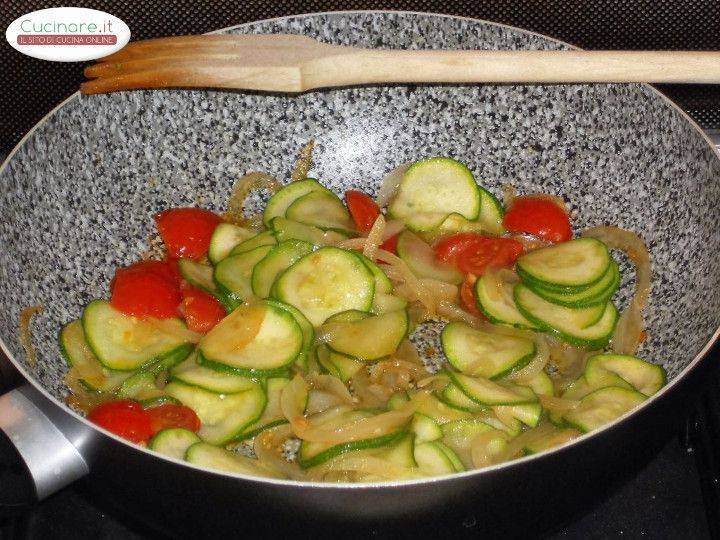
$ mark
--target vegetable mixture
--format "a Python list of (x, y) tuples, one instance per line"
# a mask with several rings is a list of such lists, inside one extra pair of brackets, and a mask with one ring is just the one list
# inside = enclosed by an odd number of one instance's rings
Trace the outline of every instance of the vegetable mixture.
[[(144, 260), (116, 270), (108, 300), (94, 300), (60, 332), (60, 347), (68, 363), (69, 403), (87, 413), (89, 420), (128, 440), (197, 465), (260, 476), (302, 480), (368, 482), (442, 475), (483, 467), (561, 445), (618, 418), (659, 390), (666, 381), (663, 368), (633, 356), (644, 337), (642, 314), (650, 287), (649, 255), (636, 234), (611, 227), (596, 227), (574, 238), (563, 200), (547, 195), (518, 195), (507, 189), (504, 205), (476, 182), (469, 168), (454, 159), (437, 157), (402, 165), (386, 176), (375, 200), (362, 191), (347, 191), (343, 199), (309, 176), (312, 145), (306, 146), (290, 183), (284, 185), (267, 175), (254, 173), (239, 179), (224, 217), (200, 208), (172, 208), (154, 216), (165, 251), (163, 260)], [(621, 316), (612, 301), (620, 281), (620, 268), (609, 249), (623, 249), (636, 266), (636, 294)], [(265, 188), (274, 191), (261, 215), (248, 217), (241, 211), (248, 191)], [(437, 327), (436, 342), (427, 339)]]

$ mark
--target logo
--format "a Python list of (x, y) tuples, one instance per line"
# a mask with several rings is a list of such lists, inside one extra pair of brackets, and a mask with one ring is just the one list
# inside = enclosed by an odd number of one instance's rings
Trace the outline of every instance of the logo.
[(23, 54), (39, 59), (63, 62), (86, 61), (106, 56), (123, 48), (130, 40), (130, 30), (122, 20), (105, 12), (91, 9), (72, 7), (61, 7), (35, 11), (22, 16), (11, 23), (6, 30), (6, 38), (10, 45)]

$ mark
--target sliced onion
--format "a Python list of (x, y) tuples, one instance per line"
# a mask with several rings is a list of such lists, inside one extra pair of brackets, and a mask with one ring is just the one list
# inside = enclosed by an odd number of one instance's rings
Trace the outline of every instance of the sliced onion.
[(544, 369), (548, 362), (550, 357), (550, 349), (547, 340), (543, 334), (536, 333), (532, 336), (536, 347), (536, 353), (533, 359), (525, 366), (512, 374), (507, 378), (515, 382), (520, 383), (529, 381), (539, 374)]
[(398, 166), (388, 173), (383, 179), (376, 198), (376, 202), (381, 208), (387, 206), (389, 202), (393, 199), (399, 188), (401, 182), (404, 175), (410, 167), (412, 163), (405, 163)]
[(426, 309), (429, 315), (436, 313), (437, 300), (432, 292), (423, 287), (421, 282), (414, 274), (403, 260), (394, 254), (380, 248), (377, 253), (377, 257), (397, 270), (403, 281)]
[(343, 239), (337, 242), (335, 246), (342, 249), (353, 250), (364, 250), (368, 238), (362, 237), (357, 238)]
[(340, 379), (331, 375), (323, 374), (319, 374), (308, 378), (308, 380), (313, 389), (325, 391), (334, 395), (342, 402), (348, 404), (353, 404), (353, 398), (347, 388)]
[(18, 325), (19, 331), (19, 340), (26, 353), (27, 358), (27, 362), (31, 369), (35, 369), (37, 362), (37, 354), (32, 341), (32, 335), (30, 326), (32, 315), (42, 313), (44, 309), (42, 305), (34, 305), (26, 307), (20, 312)]
[(650, 291), (652, 274), (650, 256), (646, 244), (636, 233), (616, 227), (605, 226), (591, 228), (583, 232), (583, 236), (596, 238), (604, 243), (611, 249), (619, 249), (624, 251), (635, 266), (636, 272), (636, 282), (634, 296), (626, 309), (620, 317), (611, 344), (612, 350), (618, 353), (634, 355), (642, 340), (644, 325), (642, 313), (647, 305)]
[(280, 189), (281, 183), (274, 177), (264, 173), (252, 172), (242, 176), (236, 180), (229, 199), (226, 212), (223, 215), (226, 221), (240, 225), (247, 226), (252, 223), (252, 218), (248, 218), (245, 211), (245, 206), (247, 197), (250, 192), (257, 189), (266, 189), (273, 193)]
[(471, 441), (471, 457), (473, 465), (477, 468), (481, 468), (491, 465), (500, 461), (500, 457), (507, 445), (507, 435), (498, 430), (493, 430), (480, 433)]
[(466, 323), (474, 328), (482, 328), (486, 326), (484, 321), (464, 310), (458, 305), (456, 303), (445, 300), (442, 300), (438, 303), (437, 314), (451, 321), (460, 321)]
[(385, 221), (384, 217), (381, 213), (375, 221), (368, 234), (363, 250), (363, 254), (372, 261), (375, 261), (380, 244), (382, 243), (385, 226)]
[(291, 174), (291, 182), (293, 182), (306, 179), (309, 171), (312, 167), (312, 158), (315, 141), (312, 140), (302, 147)]
[(400, 220), (386, 220), (385, 228), (383, 234), (383, 241), (387, 239), (400, 233), (406, 227), (404, 222)]
[(282, 389), (280, 400), (280, 404), (283, 415), (290, 423), (297, 437), (307, 425), (307, 421), (304, 415), (305, 406), (307, 402), (309, 389), (302, 376), (298, 374)]
[(264, 431), (255, 438), (253, 448), (255, 454), (259, 465), (273, 472), (276, 476), (296, 480), (303, 480), (307, 478), (306, 474), (299, 466), (296, 462), (289, 462), (282, 454), (282, 446), (287, 439), (291, 436), (290, 428), (286, 424), (272, 429)]
[(339, 474), (351, 472), (358, 473), (352, 476), (352, 481), (374, 481), (407, 479), (418, 476), (417, 470), (401, 467), (379, 456), (377, 451), (356, 451), (351, 453), (344, 454), (336, 457), (323, 464), (313, 468), (308, 473), (308, 478), (317, 481), (342, 480), (347, 479), (347, 475)]

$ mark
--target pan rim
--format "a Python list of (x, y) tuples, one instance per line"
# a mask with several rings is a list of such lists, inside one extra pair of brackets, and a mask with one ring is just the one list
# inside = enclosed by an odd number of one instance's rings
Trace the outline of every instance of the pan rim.
[[(664, 387), (637, 407), (611, 422), (558, 447), (483, 468), (445, 475), (408, 480), (359, 483), (337, 483), (275, 479), (228, 472), (195, 465), (182, 460), (161, 455), (145, 447), (134, 444), (92, 423), (52, 395), (14, 357), (0, 335), (0, 349), (28, 383), (43, 396), (75, 419), (91, 429), (98, 432), (135, 451), (142, 452), (155, 459), (161, 459), (201, 472), (223, 477), (284, 487), (338, 490), (362, 490), (396, 488), (407, 488), (490, 474), (568, 450), (573, 447), (585, 444), (591, 439), (628, 421), (630, 417), (651, 406), (669, 392), (703, 361), (709, 351), (720, 339), (720, 326), (718, 326), (698, 354)], [(207, 33), (214, 34), (258, 24), (328, 15), (355, 15), (359, 14), (380, 15), (414, 15), (454, 19), (498, 27), (537, 37), (578, 50), (582, 49), (564, 41), (540, 33), (509, 25), (477, 18), (429, 12), (396, 10), (340, 10), (282, 16), (252, 21), (215, 30)], [(720, 161), (720, 150), (696, 122), (682, 109), (665, 95), (648, 83), (623, 83), (641, 86), (655, 94), (684, 118), (709, 146), (716, 158)], [(34, 133), (65, 105), (82, 95), (77, 91), (62, 101), (38, 121), (17, 143), (0, 166), (0, 174), (4, 171), (14, 156)]]

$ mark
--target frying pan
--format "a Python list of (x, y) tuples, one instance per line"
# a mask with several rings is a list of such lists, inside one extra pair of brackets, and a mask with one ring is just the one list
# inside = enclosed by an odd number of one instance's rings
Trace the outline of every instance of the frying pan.
[[(720, 242), (717, 202), (720, 197), (720, 160), (709, 141), (685, 114), (651, 87), (634, 85), (397, 86), (335, 89), (292, 97), (256, 93), (167, 90), (70, 97), (35, 127), (16, 148), (0, 170), (0, 292), (2, 349), (27, 383), (0, 398), (0, 427), (19, 450), (40, 499), (92, 471), (93, 488), (128, 508), (142, 508), (170, 533), (216, 534), (251, 530), (249, 523), (270, 525), (279, 519), (326, 522), (390, 522), (475, 512), (481, 530), (498, 533), (504, 525), (521, 523), (526, 532), (563, 517), (580, 499), (596, 497), (601, 483), (635, 470), (673, 431), (708, 364), (703, 359), (718, 336), (720, 316)], [(151, 214), (164, 207), (198, 205), (222, 211), (235, 177), (253, 169), (287, 178), (298, 148), (310, 139), (316, 139), (314, 175), (337, 192), (355, 188), (375, 192), (383, 175), (398, 164), (431, 155), (448, 155), (467, 163), (481, 184), (497, 194), (504, 183), (521, 191), (559, 193), (569, 203), (577, 232), (590, 225), (613, 224), (639, 232), (651, 250), (655, 277), (646, 319), (649, 334), (638, 355), (666, 367), (670, 383), (631, 414), (562, 448), (484, 469), (439, 478), (374, 484), (318, 484), (255, 478), (204, 469), (160, 456), (126, 442), (89, 423), (65, 405), (64, 366), (55, 341), (60, 325), (78, 316), (89, 299), (106, 296), (113, 269), (139, 258), (151, 233)], [(224, 31), (301, 33), (332, 43), (369, 47), (422, 48), (565, 49), (568, 45), (520, 30), (475, 20), (417, 13), (356, 12), (306, 15), (257, 22)], [(37, 363), (31, 366), (18, 339), (17, 322), (22, 307), (36, 304), (46, 308), (33, 322), (33, 339), (38, 351)], [(625, 261), (619, 307), (626, 305), (633, 286), (632, 269)], [(15, 496), (0, 477), (5, 502)]]

